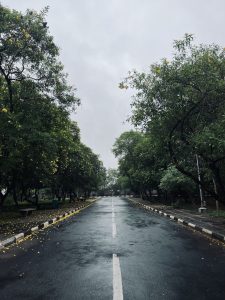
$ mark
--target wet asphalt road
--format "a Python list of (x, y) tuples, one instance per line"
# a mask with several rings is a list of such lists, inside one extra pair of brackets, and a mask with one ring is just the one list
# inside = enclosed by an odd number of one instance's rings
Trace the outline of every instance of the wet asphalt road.
[[(146, 211), (133, 205), (130, 201), (121, 199), (117, 197), (112, 198), (108, 197), (102, 199), (73, 217), (38, 234), (36, 238), (23, 242), (17, 247), (13, 247), (4, 254), (0, 254), (0, 300), (41, 299), (52, 299), (56, 300), (79, 299), (89, 300), (110, 299), (118, 300), (122, 299), (118, 289), (122, 287), (123, 299), (135, 300), (150, 299), (192, 300), (197, 299), (225, 299), (225, 248), (212, 243), (207, 239), (167, 219)], [(118, 256), (119, 266), (114, 270), (113, 254)], [(121, 277), (117, 270), (120, 266)]]

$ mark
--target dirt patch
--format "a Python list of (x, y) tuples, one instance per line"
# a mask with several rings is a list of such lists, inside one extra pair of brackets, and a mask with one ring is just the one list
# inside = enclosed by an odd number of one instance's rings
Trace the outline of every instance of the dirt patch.
[(88, 206), (94, 200), (92, 199), (84, 201), (77, 201), (73, 203), (68, 203), (64, 204), (61, 208), (55, 209), (49, 209), (33, 211), (31, 215), (24, 217), (21, 216), (19, 211), (17, 212), (4, 212), (0, 213), (0, 241), (19, 233), (28, 230), (33, 227), (39, 224), (47, 221), (65, 213), (69, 211), (79, 207), (82, 205)]

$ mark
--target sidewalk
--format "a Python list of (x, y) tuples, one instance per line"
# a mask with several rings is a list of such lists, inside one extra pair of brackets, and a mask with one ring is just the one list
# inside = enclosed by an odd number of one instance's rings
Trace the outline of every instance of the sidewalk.
[[(168, 214), (168, 218), (171, 214), (173, 216), (177, 219), (181, 219), (187, 222), (183, 222), (185, 223), (190, 223), (194, 224), (201, 229), (203, 229), (203, 228), (216, 234), (221, 235), (225, 237), (225, 218), (221, 217), (216, 217), (210, 216), (206, 213), (202, 214), (198, 213), (197, 208), (196, 211), (190, 211), (186, 209), (176, 209), (169, 206), (158, 204), (150, 203), (149, 201), (143, 200), (139, 198), (128, 198), (131, 200), (135, 202), (140, 205), (149, 207), (157, 210), (158, 214), (161, 210), (164, 213)], [(203, 230), (199, 230), (197, 231), (201, 231)], [(224, 241), (225, 243), (225, 239), (224, 237)]]

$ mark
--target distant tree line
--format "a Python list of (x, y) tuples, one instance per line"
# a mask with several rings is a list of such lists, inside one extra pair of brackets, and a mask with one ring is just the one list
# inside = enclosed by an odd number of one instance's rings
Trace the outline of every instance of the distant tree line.
[(30, 9), (23, 13), (9, 9), (0, 5), (0, 209), (10, 195), (18, 206), (19, 201), (32, 199), (38, 205), (38, 190), (47, 187), (51, 189), (52, 197), (63, 198), (69, 195), (72, 199), (78, 191), (88, 194), (104, 182), (105, 176), (105, 170), (97, 155), (80, 141), (80, 133), (77, 123), (70, 119), (70, 112), (78, 106), (80, 101), (75, 95), (75, 90), (67, 82), (67, 77), (63, 70), (63, 66), (59, 60), (59, 50), (49, 32), (46, 20), (47, 8), (39, 13)]
[[(186, 34), (184, 39), (173, 42), (175, 52), (171, 60), (163, 59), (158, 63), (153, 64), (147, 73), (140, 73), (136, 71), (130, 72), (128, 77), (120, 84), (120, 88), (126, 89), (130, 87), (137, 91), (133, 99), (131, 122), (138, 130), (123, 133), (115, 142), (113, 150), (115, 154), (119, 159), (119, 166), (120, 176), (126, 184), (134, 191), (150, 197), (153, 189), (160, 193), (166, 192), (173, 196), (181, 195), (186, 198), (198, 193), (199, 184), (205, 193), (220, 202), (225, 204), (225, 49), (215, 45), (201, 45), (197, 46), (193, 44), (193, 36)], [(199, 180), (196, 163), (198, 157), (201, 175)]]

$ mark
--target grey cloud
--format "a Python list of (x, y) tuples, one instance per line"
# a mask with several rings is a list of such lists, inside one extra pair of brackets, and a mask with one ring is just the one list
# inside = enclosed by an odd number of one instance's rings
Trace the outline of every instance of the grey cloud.
[(51, 6), (48, 18), (48, 23), (50, 30), (61, 49), (61, 59), (65, 66), (65, 70), (69, 73), (69, 81), (76, 86), (78, 94), (81, 98), (82, 104), (76, 115), (72, 115), (73, 119), (77, 120), (81, 129), (82, 140), (100, 155), (107, 167), (116, 167), (116, 161), (111, 151), (112, 145), (121, 132), (130, 128), (130, 124), (123, 124), (130, 112), (130, 98), (131, 92), (125, 92), (118, 89), (118, 83), (126, 76), (128, 71), (132, 69), (145, 70), (152, 63), (163, 57), (170, 57), (172, 52), (172, 40), (181, 38), (185, 32), (194, 33), (198, 42), (209, 43), (217, 43), (224, 45), (225, 2), (221, 0), (214, 1), (208, 0), (191, 0), (187, 1), (173, 0), (68, 0), (61, 1), (56, 0), (22, 0), (3, 0), (2, 4), (23, 11), (27, 8), (40, 9), (47, 5)]

